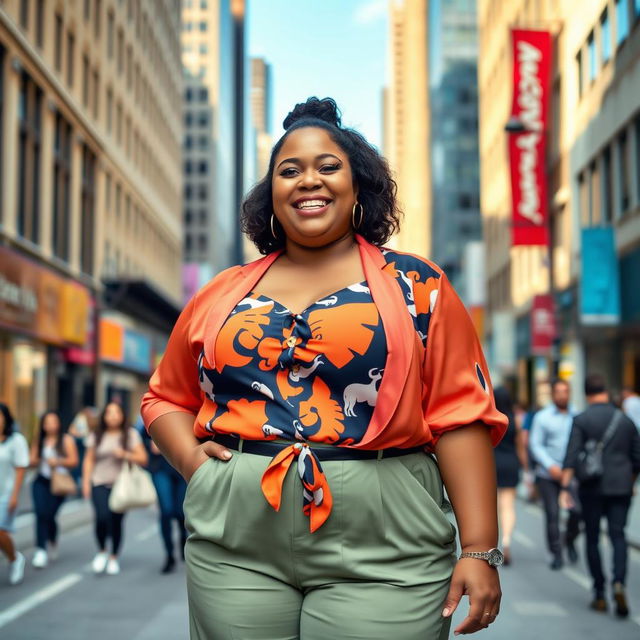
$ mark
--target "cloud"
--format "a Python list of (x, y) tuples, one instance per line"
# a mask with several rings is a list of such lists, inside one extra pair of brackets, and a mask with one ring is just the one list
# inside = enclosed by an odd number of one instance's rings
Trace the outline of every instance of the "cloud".
[(360, 25), (367, 25), (377, 21), (386, 16), (388, 9), (388, 0), (370, 0), (364, 2), (357, 7), (354, 14), (354, 22)]

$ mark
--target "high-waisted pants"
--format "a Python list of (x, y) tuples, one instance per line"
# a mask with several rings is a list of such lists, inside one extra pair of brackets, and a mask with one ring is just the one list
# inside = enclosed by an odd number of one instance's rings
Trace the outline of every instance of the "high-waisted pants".
[(184, 506), (188, 538), (186, 546), (187, 578), (191, 640), (350, 640), (442, 640), (448, 637), (451, 621), (441, 616), (456, 559), (455, 528), (445, 514), (442, 482), (435, 460), (422, 452), (393, 458), (321, 462), (333, 496), (333, 508), (327, 521), (314, 534), (309, 532), (309, 519), (302, 511), (302, 484), (294, 468), (290, 468), (284, 482), (280, 511), (276, 512), (267, 502), (260, 489), (260, 480), (271, 459), (267, 456), (236, 452), (228, 463), (211, 457), (196, 470), (188, 486)]

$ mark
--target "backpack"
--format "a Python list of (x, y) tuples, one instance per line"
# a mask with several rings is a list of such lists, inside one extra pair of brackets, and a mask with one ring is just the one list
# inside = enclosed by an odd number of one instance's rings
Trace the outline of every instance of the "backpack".
[(575, 470), (575, 474), (577, 478), (581, 483), (592, 482), (601, 479), (604, 472), (603, 459), (603, 452), (609, 442), (613, 436), (623, 415), (621, 411), (616, 409), (605, 432), (600, 440), (591, 439), (586, 441), (583, 448), (579, 453)]

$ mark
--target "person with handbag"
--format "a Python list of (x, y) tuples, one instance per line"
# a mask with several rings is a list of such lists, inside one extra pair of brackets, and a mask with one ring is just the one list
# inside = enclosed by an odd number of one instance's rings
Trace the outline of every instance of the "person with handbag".
[[(82, 484), (84, 499), (92, 499), (95, 515), (95, 533), (98, 546), (98, 551), (92, 562), (93, 571), (97, 574), (105, 572), (110, 575), (117, 575), (120, 571), (118, 556), (121, 547), (124, 512), (117, 512), (112, 509), (110, 503), (111, 492), (126, 462), (144, 467), (147, 463), (147, 455), (139, 434), (134, 428), (128, 426), (125, 414), (121, 406), (114, 402), (109, 402), (102, 412), (96, 430), (87, 437), (85, 458), (83, 464)], [(111, 554), (107, 550), (107, 539), (111, 541)]]
[(35, 515), (36, 541), (36, 550), (32, 561), (33, 567), (41, 569), (47, 567), (49, 559), (56, 560), (58, 552), (57, 542), (58, 538), (57, 514), (66, 496), (77, 495), (77, 486), (71, 474), (71, 470), (78, 466), (78, 453), (74, 438), (63, 430), (59, 414), (53, 411), (47, 411), (40, 418), (38, 438), (34, 440), (31, 447), (30, 466), (38, 468), (38, 472), (32, 484), (32, 492)]
[(613, 551), (613, 577), (612, 582), (613, 598), (618, 616), (625, 617), (630, 614), (625, 592), (628, 554), (625, 529), (635, 481), (640, 471), (640, 435), (633, 422), (610, 402), (604, 378), (598, 374), (590, 374), (585, 381), (585, 393), (589, 407), (574, 419), (573, 425), (563, 466), (560, 505), (564, 508), (573, 508), (574, 501), (568, 489), (573, 478), (577, 477), (579, 481), (579, 495), (585, 527), (587, 561), (593, 581), (594, 597), (590, 604), (591, 609), (601, 612), (607, 612), (607, 602), (605, 596), (605, 577), (602, 566), (599, 546), (601, 518), (606, 517), (608, 524), (607, 531)]

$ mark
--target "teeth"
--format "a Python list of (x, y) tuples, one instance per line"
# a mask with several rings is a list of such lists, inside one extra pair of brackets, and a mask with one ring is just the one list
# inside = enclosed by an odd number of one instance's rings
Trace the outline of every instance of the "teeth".
[(300, 209), (304, 209), (321, 208), (327, 205), (327, 201), (323, 200), (310, 200), (297, 204), (296, 208)]

